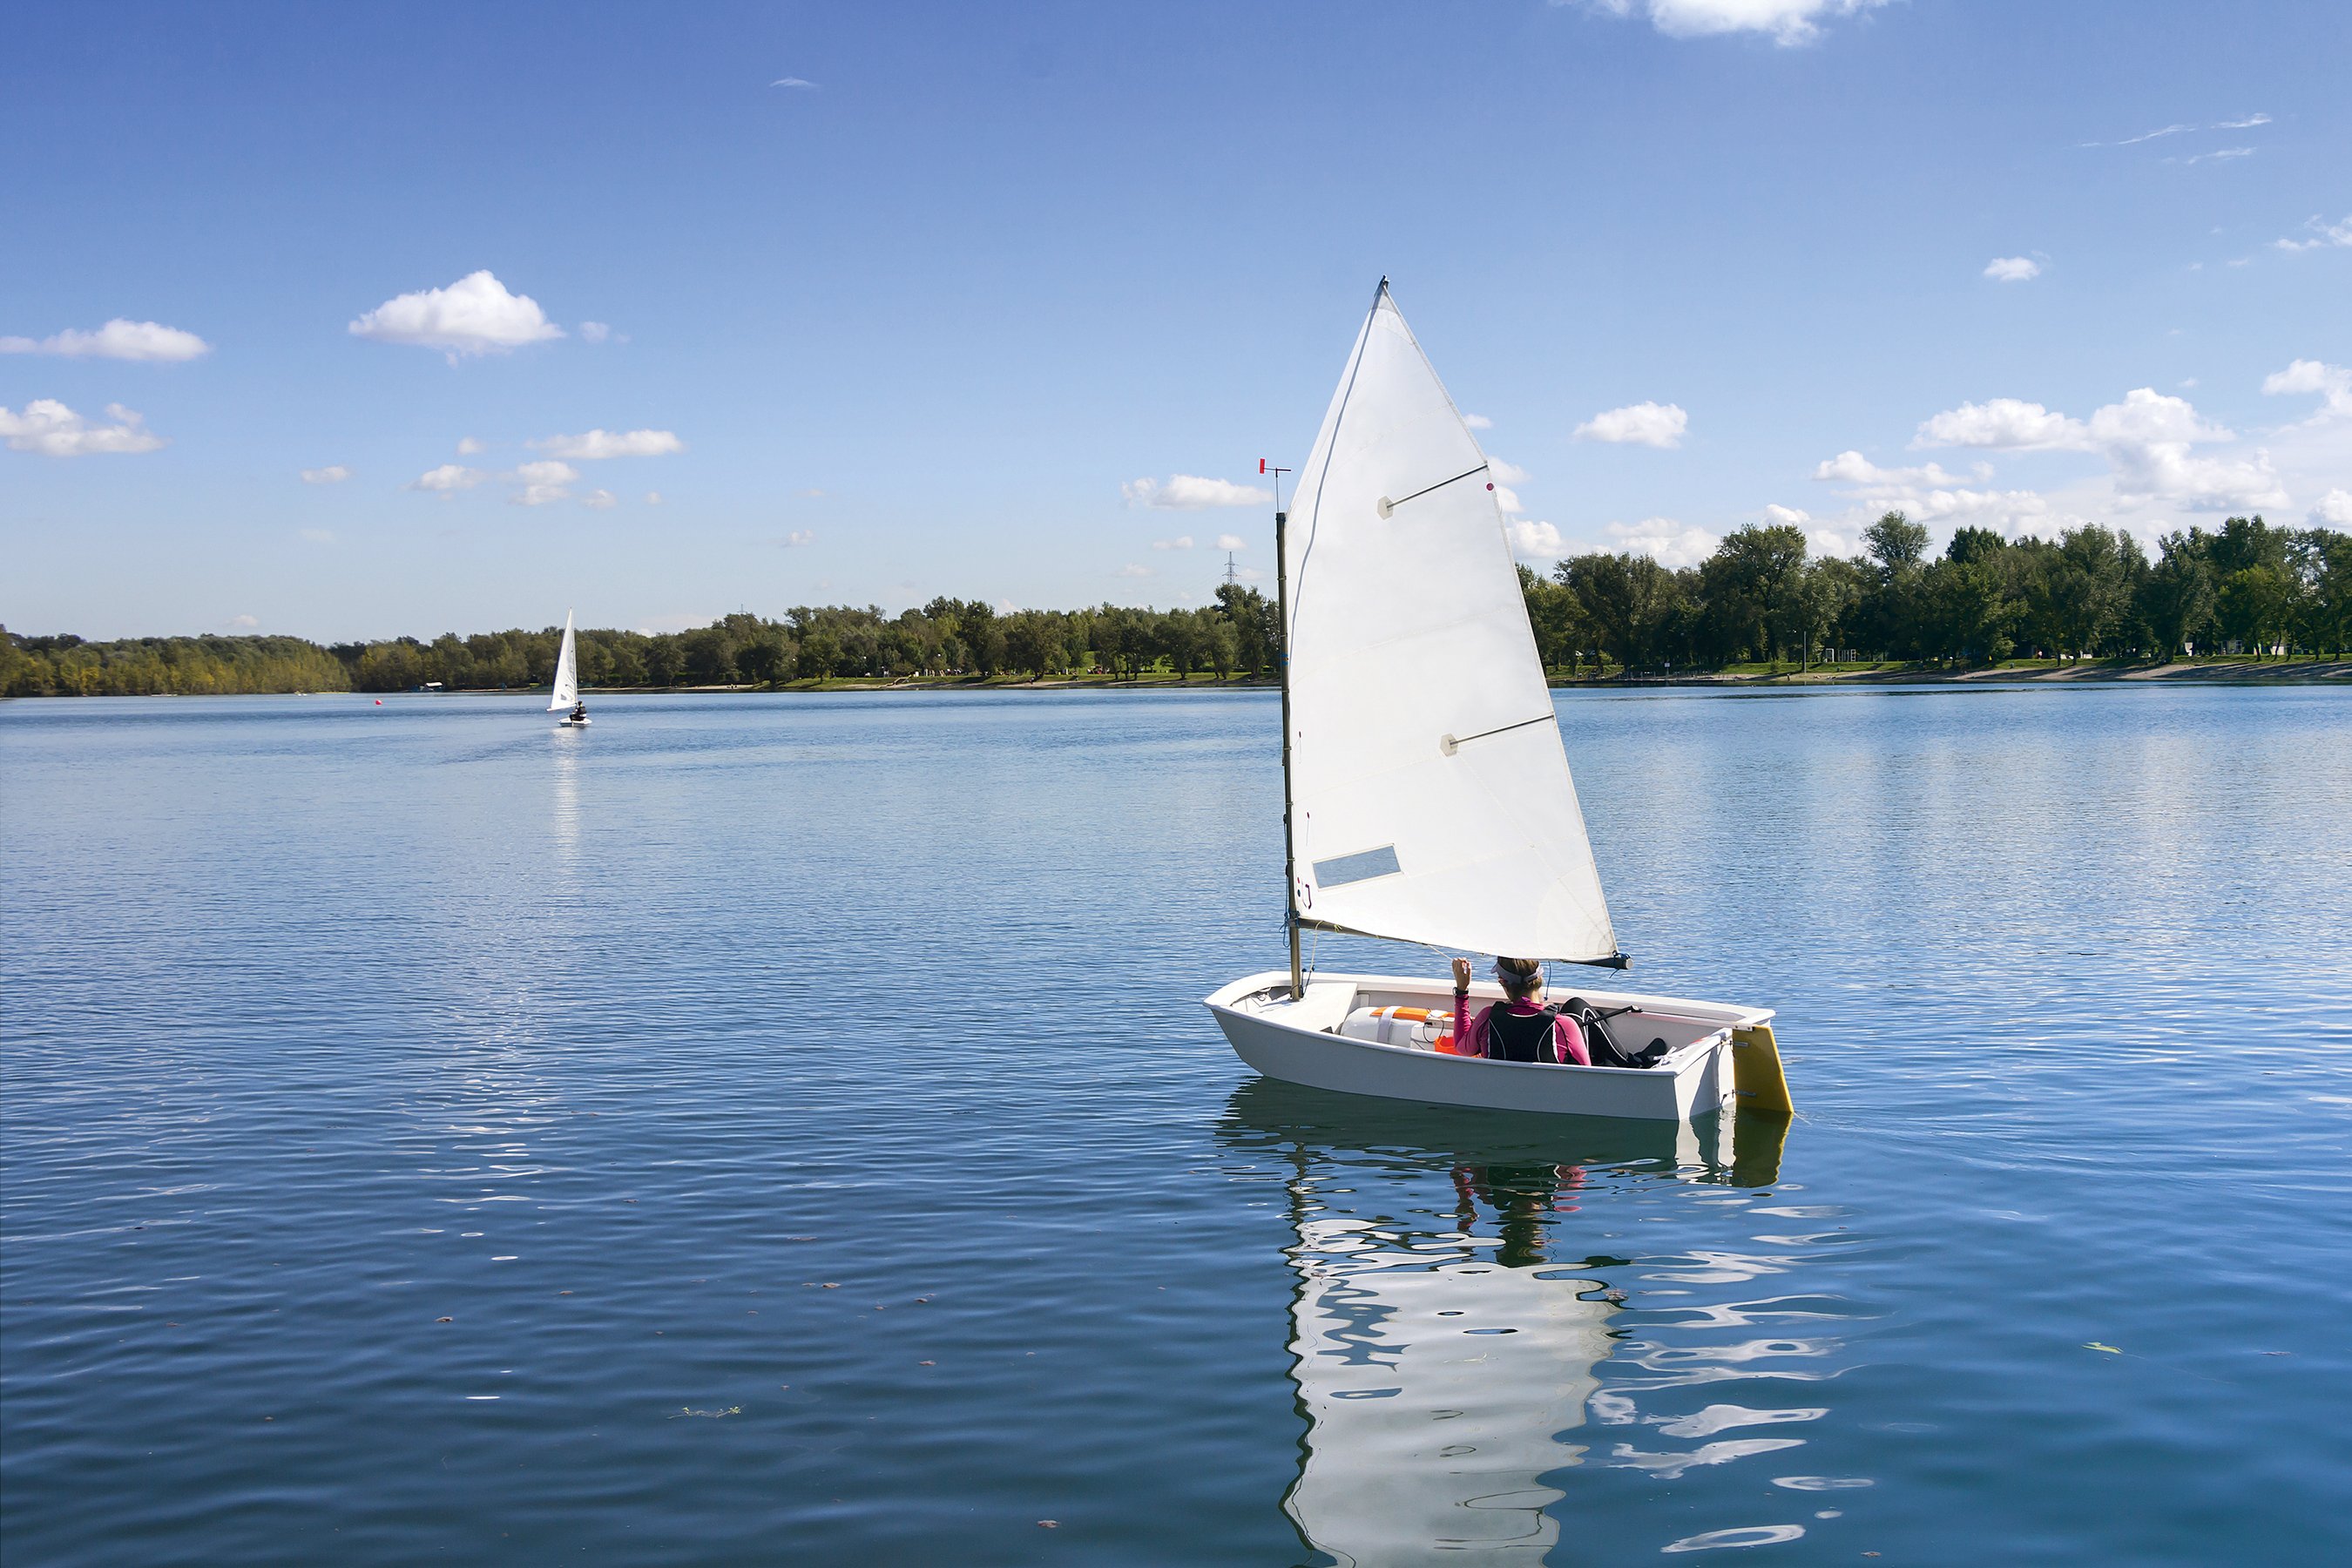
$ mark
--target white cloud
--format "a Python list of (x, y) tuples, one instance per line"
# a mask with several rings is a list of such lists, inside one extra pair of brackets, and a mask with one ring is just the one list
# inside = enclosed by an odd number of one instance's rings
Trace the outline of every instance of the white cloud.
[(797, 548), (809, 546), (815, 542), (816, 537), (813, 531), (798, 530), (788, 532), (782, 542), (785, 548)]
[(2310, 511), (2308, 520), (2314, 526), (2330, 526), (2339, 528), (2352, 528), (2352, 490), (2338, 488), (2329, 490)]
[[(2019, 450), (2082, 450), (2089, 447), (2089, 434), (2084, 426), (2039, 404), (2012, 398), (1993, 398), (1983, 404), (1966, 404), (1934, 416), (1919, 426), (1912, 447), (1957, 447)], [(1817, 473), (1816, 478), (1839, 477)]]
[(1696, 565), (1712, 554), (1721, 542), (1720, 536), (1665, 517), (1652, 517), (1630, 525), (1613, 521), (1606, 526), (1620, 551), (1649, 554), (1662, 565), (1675, 568)]
[(336, 537), (332, 531), (322, 528), (308, 527), (298, 530), (298, 537), (306, 542), (323, 544), (335, 542)]
[(257, 617), (250, 614), (239, 614), (229, 618), (226, 624), (231, 629), (248, 630), (257, 627), (260, 624)]
[(1643, 13), (1661, 34), (1685, 37), (1746, 32), (1766, 32), (1783, 47), (1807, 43), (1819, 36), (1819, 22), (1866, 13), (1887, 0), (1590, 0), (1594, 8), (1619, 17)]
[(2143, 500), (2164, 502), (2195, 510), (2228, 510), (2284, 506), (2287, 500), (2266, 453), (2258, 451), (2249, 459), (2191, 457), (2191, 446), (2233, 440), (2232, 432), (2202, 419), (2187, 401), (2141, 387), (2127, 394), (2124, 402), (2095, 410), (2089, 424), (2090, 436), (2113, 464), (2116, 495), (2126, 506)]
[(609, 510), (617, 504), (617, 499), (608, 489), (599, 489), (582, 498), (582, 505), (595, 510)]
[(346, 466), (338, 464), (317, 468), (308, 468), (300, 470), (300, 478), (305, 484), (319, 485), (341, 483), (352, 478), (352, 470)]
[(1811, 514), (1804, 510), (1772, 503), (1763, 508), (1763, 521), (1767, 526), (1795, 526), (1803, 528), (1811, 522)]
[(510, 292), (487, 268), (472, 273), (447, 287), (399, 295), (348, 323), (351, 334), (380, 342), (446, 350), (453, 363), (458, 356), (508, 352), (518, 346), (562, 337), (562, 329), (549, 321), (535, 300)]
[(1526, 510), (1515, 490), (1507, 486), (1496, 484), (1491, 486), (1499, 510), (1507, 516), (1518, 514)]
[(430, 470), (410, 482), (406, 489), (437, 493), (446, 498), (457, 491), (474, 488), (488, 477), (482, 471), (454, 463), (446, 463)]
[(605, 342), (612, 335), (612, 329), (608, 323), (593, 321), (584, 321), (579, 323), (577, 330), (583, 341), (591, 344), (600, 344)]
[(116, 423), (110, 425), (94, 425), (59, 401), (36, 398), (18, 414), (0, 405), (0, 437), (10, 449), (55, 457), (144, 453), (165, 446), (165, 440), (144, 428), (141, 416), (119, 404), (108, 404), (105, 414)]
[(515, 505), (538, 506), (569, 499), (569, 486), (579, 479), (578, 471), (562, 461), (545, 460), (519, 465), (514, 476), (523, 488), (509, 498)]
[(684, 449), (684, 444), (671, 430), (642, 429), (625, 432), (608, 432), (599, 427), (577, 436), (560, 435), (530, 443), (534, 448), (550, 453), (553, 457), (573, 460), (601, 460), (626, 457), (646, 457), (675, 454)]
[(1161, 481), (1147, 477), (1122, 484), (1122, 494), (1129, 505), (1174, 510), (1199, 510), (1215, 507), (1270, 505), (1273, 498), (1269, 491), (1222, 479), (1175, 474)]
[[(2152, 500), (2199, 511), (2283, 505), (2285, 500), (2266, 455), (2258, 452), (2250, 459), (2192, 458), (2190, 447), (2234, 440), (2232, 432), (2202, 418), (2186, 400), (2145, 387), (2130, 391), (2122, 402), (2097, 408), (2087, 422), (2074, 420), (2035, 403), (2000, 398), (1939, 414), (1920, 426), (1914, 446), (1956, 446), (2017, 450), (2096, 451), (2111, 464), (2116, 500), (2127, 507)], [(1965, 493), (1948, 498), (1946, 504), (1959, 510), (2006, 510), (2029, 492)], [(1830, 472), (1826, 463), (1816, 478), (1863, 479), (1859, 474)]]
[(647, 505), (657, 506), (663, 504), (663, 497), (659, 491), (648, 491), (645, 499)]
[(1816, 479), (1843, 485), (1850, 506), (1824, 526), (1857, 535), (1868, 520), (1891, 508), (1947, 530), (1963, 524), (2046, 534), (2095, 521), (2127, 529), (2149, 545), (2186, 512), (2281, 512), (2292, 500), (2342, 489), (2352, 463), (2352, 370), (2318, 360), (2296, 360), (2261, 384), (2270, 395), (2315, 395), (2322, 405), (2314, 416), (2269, 432), (2266, 445), (2258, 446), (2202, 415), (2185, 399), (2142, 387), (2078, 420), (2035, 404), (2011, 399), (1960, 406), (1923, 424), (1916, 446), (1966, 445), (1990, 449), (2084, 453), (2104, 460), (2099, 469), (2063, 481), (2048, 492), (1995, 488), (1990, 465), (1980, 463), (1966, 481), (1931, 463), (1916, 468), (1880, 468), (1857, 452), (1844, 452), (1817, 467)]
[(1485, 416), (1473, 414), (1464, 414), (1462, 417), (1468, 427), (1475, 430), (1484, 430), (1492, 428), (1492, 420)]
[(1194, 542), (1191, 536), (1180, 536), (1171, 540), (1154, 541), (1152, 549), (1162, 551), (1192, 549)]
[(2262, 391), (2267, 395), (2319, 394), (2323, 398), (2321, 416), (2352, 416), (2352, 369), (2313, 360), (2297, 359), (2284, 370), (2272, 374), (2262, 383)]
[(1136, 563), (1130, 563), (1120, 567), (1115, 574), (1127, 578), (1145, 578), (1155, 574), (1153, 569)]
[[(1952, 474), (1933, 462), (1917, 468), (1880, 468), (1859, 452), (1849, 450), (1818, 465), (1812, 477), (1818, 481), (1846, 485), (1857, 515), (1875, 516), (1890, 510), (1901, 510), (1918, 521), (1988, 526), (2008, 533), (2047, 512), (2046, 501), (2034, 491), (1980, 489), (1991, 477), (1990, 468), (1979, 466), (1970, 480)], [(1822, 524), (1798, 512), (1810, 534), (1843, 543), (1853, 518)], [(1795, 513), (1795, 509), (1767, 509), (1772, 521), (1790, 521), (1770, 515), (1775, 510)]]
[(1573, 437), (1618, 444), (1638, 444), (1662, 448), (1677, 447), (1687, 428), (1687, 415), (1679, 405), (1645, 402), (1600, 413), (1575, 429)]
[(2352, 247), (2352, 214), (2340, 222), (2329, 225), (2315, 215), (2305, 226), (2314, 237), (2300, 239), (2283, 237), (2273, 242), (2274, 247), (2290, 253), (2333, 247)]
[(2198, 129), (2196, 125), (2189, 123), (2175, 123), (2149, 132), (2111, 142), (2092, 142), (2079, 144), (2083, 148), (2116, 147), (2128, 146)]
[(2257, 112), (2244, 119), (2217, 122), (2210, 128), (2219, 130), (2237, 130), (2259, 127), (2272, 123), (2272, 117), (2266, 113)]
[(771, 82), (772, 88), (782, 88), (792, 89), (815, 89), (819, 85), (811, 80), (795, 77), (788, 77)]
[(1507, 525), (1513, 555), (1532, 562), (1549, 562), (1558, 560), (1567, 553), (1566, 546), (1559, 529), (1549, 521), (1513, 521)]
[(2168, 158), (2164, 162), (2186, 166), (2214, 162), (2228, 162), (2252, 156), (2256, 150), (2251, 147), (2235, 147), (2216, 150), (2183, 158)]
[(152, 321), (136, 321), (116, 317), (95, 331), (66, 330), (40, 341), (24, 337), (0, 337), (0, 353), (29, 353), (150, 362), (184, 362), (211, 352), (211, 345), (196, 334)]
[(456, 449), (459, 455), (477, 455), (486, 450), (486, 442), (469, 436), (460, 438), (457, 444)]
[(1983, 269), (1982, 277), (2000, 282), (2019, 282), (2030, 280), (2039, 276), (2042, 269), (2041, 264), (2029, 257), (1994, 258)]
[(1990, 479), (1990, 466), (1979, 464), (1974, 473), (1967, 478), (1953, 475), (1934, 461), (1917, 468), (1883, 468), (1870, 462), (1861, 452), (1849, 449), (1818, 465), (1812, 477), (1817, 481), (1867, 485), (1955, 486)]
[(1499, 483), (1516, 485), (1527, 482), (1533, 477), (1530, 472), (1501, 458), (1490, 455), (1488, 460), (1490, 478)]
[(1248, 542), (1240, 536), (1230, 533), (1219, 535), (1214, 548), (1230, 552), (1241, 551), (1249, 548)]

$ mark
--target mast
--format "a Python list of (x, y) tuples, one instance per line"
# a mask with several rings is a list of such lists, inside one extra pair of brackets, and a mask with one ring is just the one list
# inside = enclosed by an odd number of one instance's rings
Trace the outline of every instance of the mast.
[(1286, 917), (1293, 999), (1303, 998), (1303, 976), (1296, 858), (1291, 749), (1291, 694), (1289, 667), (1286, 532), (1286, 516), (1278, 502), (1275, 516), (1277, 570), (1277, 614), (1279, 636), (1275, 653), (1280, 676), (1283, 777), (1285, 795), (1283, 816), (1286, 844)]

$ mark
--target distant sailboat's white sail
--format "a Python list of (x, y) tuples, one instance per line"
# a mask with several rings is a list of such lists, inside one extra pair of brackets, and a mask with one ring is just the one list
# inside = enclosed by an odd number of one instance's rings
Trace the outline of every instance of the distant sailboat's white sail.
[(1486, 458), (1382, 285), (1305, 468), (1286, 530), (1292, 832), (1297, 910), (1303, 921), (1360, 933), (1478, 952), (1591, 962), (1618, 952)]
[(550, 712), (572, 707), (578, 698), (576, 666), (576, 642), (572, 611), (568, 613), (553, 679)]

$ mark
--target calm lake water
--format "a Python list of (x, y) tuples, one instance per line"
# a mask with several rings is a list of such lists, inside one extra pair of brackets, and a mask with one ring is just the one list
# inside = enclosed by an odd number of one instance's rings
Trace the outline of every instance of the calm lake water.
[[(1444, 1548), (1563, 1565), (1738, 1549), (1786, 1563), (2325, 1563), (2352, 1542), (2352, 692), (2105, 688), (1771, 694), (1563, 692), (1559, 707), (1621, 939), (1648, 988), (1778, 1006), (1799, 1121), (1675, 1131), (1416, 1110), (1255, 1081), (1197, 998), (1281, 959), (1277, 719), (1267, 693), (607, 699), (586, 734), (555, 733), (530, 699), (23, 701), (1, 707), (0, 1489), (8, 1563), (1417, 1563)], [(1430, 954), (1324, 941), (1324, 964), (1434, 965)]]

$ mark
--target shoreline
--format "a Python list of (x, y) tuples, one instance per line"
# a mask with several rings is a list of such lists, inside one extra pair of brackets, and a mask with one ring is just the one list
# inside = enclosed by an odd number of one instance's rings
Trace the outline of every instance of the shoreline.
[[(1663, 688), (1738, 689), (1771, 688), (2010, 684), (2352, 684), (2352, 659), (2283, 659), (2256, 663), (2233, 657), (2223, 659), (2135, 665), (2012, 661), (2007, 665), (1960, 669), (1907, 667), (1847, 670), (1819, 667), (1808, 671), (1719, 671), (1548, 678), (1550, 689), (1618, 689)], [(809, 694), (943, 691), (1097, 691), (1130, 693), (1278, 689), (1278, 681), (1264, 679), (1183, 681), (1168, 675), (1136, 679), (1057, 677), (1024, 679), (955, 676), (868, 679), (840, 678), (769, 685), (743, 684), (688, 687), (600, 687), (593, 689), (606, 694), (796, 692)]]
[[(2352, 658), (2254, 660), (2228, 655), (2210, 662), (2187, 660), (2153, 664), (2029, 661), (1961, 669), (1911, 666), (1841, 669), (1832, 665), (1805, 671), (1733, 670), (1550, 678), (1546, 684), (1555, 689), (1643, 689), (1739, 690), (1914, 686), (2106, 685), (2352, 686)], [(583, 695), (856, 694), (902, 692), (1032, 692), (1093, 691), (1131, 694), (1276, 690), (1279, 683), (1263, 679), (1181, 680), (1171, 675), (1133, 679), (1096, 677), (1020, 679), (950, 676), (878, 679), (839, 678), (768, 685), (747, 683), (690, 686), (614, 686), (589, 688)], [(180, 692), (96, 693), (91, 696), (287, 696), (372, 698), (401, 696), (521, 696), (545, 693), (544, 686), (425, 691), (414, 688), (385, 691)], [(44, 697), (0, 698), (0, 703), (44, 701)]]

